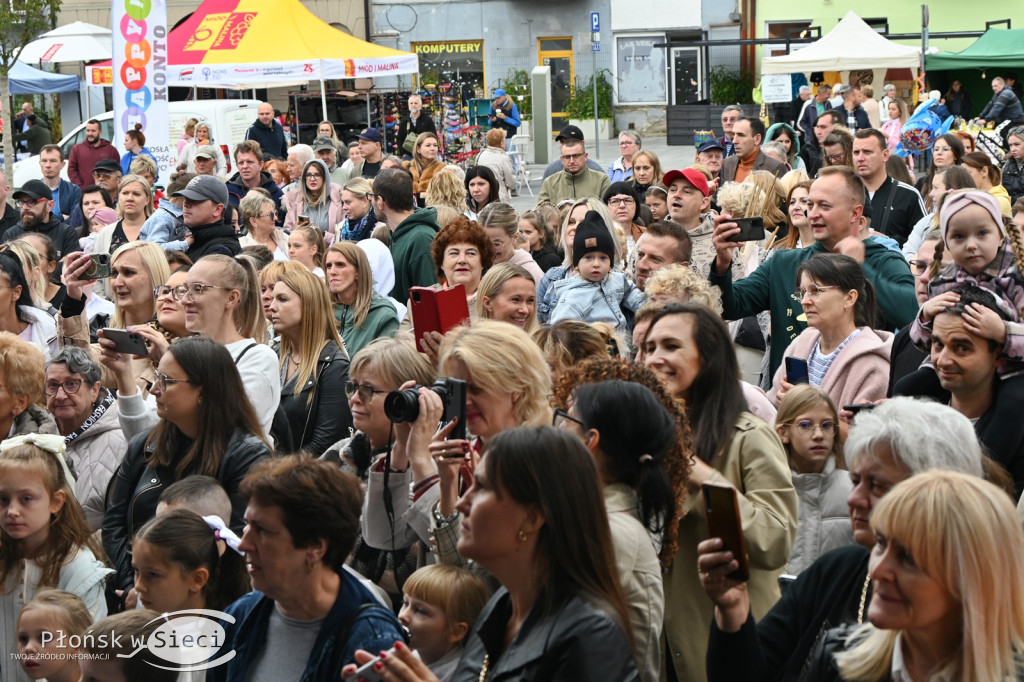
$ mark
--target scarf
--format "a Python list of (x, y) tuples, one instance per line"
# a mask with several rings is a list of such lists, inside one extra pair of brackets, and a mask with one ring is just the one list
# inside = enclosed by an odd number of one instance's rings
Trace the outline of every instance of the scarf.
[(341, 239), (345, 241), (360, 241), (369, 237), (372, 230), (377, 223), (369, 223), (369, 219), (373, 217), (372, 207), (357, 223), (351, 224), (348, 218), (343, 221)]
[(101, 419), (107, 410), (114, 404), (115, 400), (113, 394), (106, 388), (102, 388), (102, 391), (96, 403), (92, 412), (83, 422), (80, 426), (65, 437), (64, 442), (65, 446), (69, 446), (74, 440), (78, 438)]

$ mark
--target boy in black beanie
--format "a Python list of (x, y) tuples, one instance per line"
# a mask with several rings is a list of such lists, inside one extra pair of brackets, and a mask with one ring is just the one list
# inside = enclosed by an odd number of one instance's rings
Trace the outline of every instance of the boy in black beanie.
[(555, 283), (553, 289), (555, 301), (549, 316), (549, 324), (564, 319), (577, 319), (588, 323), (602, 322), (612, 325), (618, 333), (628, 333), (628, 322), (622, 308), (626, 308), (634, 313), (647, 301), (644, 293), (620, 271), (612, 269), (616, 250), (614, 237), (605, 219), (596, 211), (590, 210), (578, 226), (573, 241), (573, 274)]

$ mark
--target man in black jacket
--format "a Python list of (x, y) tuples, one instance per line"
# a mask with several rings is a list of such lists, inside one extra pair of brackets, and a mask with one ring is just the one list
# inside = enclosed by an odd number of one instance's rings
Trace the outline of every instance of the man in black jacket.
[(286, 159), (288, 146), (281, 124), (275, 120), (273, 106), (266, 102), (262, 102), (258, 108), (258, 118), (246, 131), (245, 139), (257, 141), (260, 145), (264, 156), (282, 159)]
[(194, 262), (205, 255), (218, 254), (234, 256), (241, 252), (241, 247), (233, 225), (225, 224), (223, 220), (224, 207), (229, 201), (227, 188), (224, 182), (213, 176), (201, 175), (192, 179), (184, 189), (171, 195), (184, 197), (184, 222), (190, 233), (185, 237), (190, 246), (186, 254)]
[(8, 241), (19, 237), (28, 232), (35, 232), (44, 234), (52, 240), (56, 249), (58, 259), (79, 250), (79, 243), (77, 233), (63, 221), (59, 213), (54, 212), (54, 202), (51, 190), (41, 180), (31, 180), (12, 194), (20, 213), (20, 222), (9, 228), (0, 236), (0, 241)]
[(0, 237), (5, 231), (18, 223), (20, 218), (18, 210), (7, 201), (11, 188), (6, 173), (0, 168), (0, 207), (3, 211), (0, 215)]
[(236, 145), (234, 152), (235, 165), (237, 172), (228, 179), (226, 183), (230, 202), (236, 206), (250, 189), (263, 188), (270, 194), (270, 198), (274, 200), (276, 208), (280, 209), (282, 194), (281, 190), (268, 172), (262, 170), (263, 156), (261, 146), (254, 140), (245, 140)]
[(408, 99), (409, 116), (402, 119), (399, 125), (397, 140), (398, 144), (407, 152), (406, 158), (412, 158), (412, 144), (407, 150), (404, 146), (408, 135), (413, 134), (417, 135), (426, 132), (437, 133), (435, 124), (431, 116), (422, 110), (423, 105), (421, 96), (417, 94), (411, 94)]
[(853, 144), (853, 161), (856, 172), (864, 182), (869, 194), (872, 217), (872, 229), (893, 238), (902, 246), (919, 220), (925, 215), (925, 208), (921, 195), (913, 186), (898, 181), (886, 173), (886, 162), (889, 157), (885, 136), (876, 129), (857, 130)]

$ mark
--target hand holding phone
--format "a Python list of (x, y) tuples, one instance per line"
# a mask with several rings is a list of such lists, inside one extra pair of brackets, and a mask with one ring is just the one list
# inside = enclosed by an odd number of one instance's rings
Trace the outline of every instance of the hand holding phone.
[(122, 329), (112, 328), (102, 328), (103, 338), (113, 341), (114, 348), (117, 352), (127, 354), (141, 356), (148, 355), (149, 350), (145, 340), (140, 334)]
[(110, 268), (111, 264), (110, 254), (106, 253), (95, 253), (89, 255), (90, 264), (89, 268), (83, 273), (83, 278), (89, 280), (96, 280), (110, 277), (111, 272)]
[(721, 538), (723, 545), (723, 551), (730, 551), (739, 565), (735, 571), (727, 575), (728, 579), (744, 582), (749, 580), (750, 574), (749, 564), (738, 503), (738, 493), (734, 487), (705, 483), (702, 485), (708, 534), (709, 538)]
[(809, 373), (807, 361), (801, 358), (790, 356), (785, 357), (786, 378), (789, 383), (795, 385), (809, 383)]

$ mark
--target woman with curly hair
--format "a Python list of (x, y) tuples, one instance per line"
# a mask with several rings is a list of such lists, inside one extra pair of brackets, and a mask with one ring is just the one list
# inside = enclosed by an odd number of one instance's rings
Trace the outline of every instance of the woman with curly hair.
[(472, 308), (483, 274), (490, 268), (494, 261), (494, 248), (491, 240), (484, 229), (477, 223), (459, 215), (457, 219), (447, 224), (437, 234), (431, 246), (431, 250), (437, 273), (440, 288), (448, 289), (460, 284), (464, 286), (468, 302)]
[(678, 264), (673, 264), (654, 272), (647, 280), (645, 290), (650, 302), (676, 302), (683, 303), (690, 302), (699, 303), (721, 314), (723, 309), (720, 289), (695, 273), (690, 267)]
[(453, 172), (442, 172), (434, 175), (427, 184), (425, 199), (428, 207), (446, 206), (461, 213), (465, 210), (466, 204), (467, 190), (461, 179)]
[[(674, 399), (651, 371), (639, 365), (608, 359), (587, 361), (565, 372), (555, 390), (555, 424), (578, 435), (591, 453), (600, 472), (616, 558), (619, 579), (625, 594), (634, 636), (634, 654), (641, 679), (650, 682), (658, 681), (661, 663), (659, 640), (664, 611), (664, 595), (657, 549), (668, 566), (675, 554), (678, 509), (684, 504), (689, 466), (688, 448), (684, 448), (685, 420), (682, 404)], [(634, 409), (622, 410), (622, 404), (629, 404)]]

